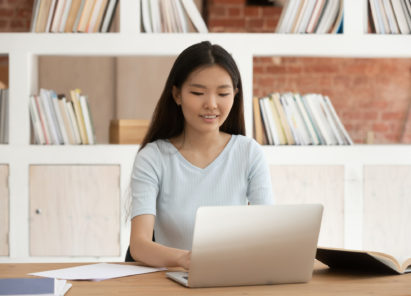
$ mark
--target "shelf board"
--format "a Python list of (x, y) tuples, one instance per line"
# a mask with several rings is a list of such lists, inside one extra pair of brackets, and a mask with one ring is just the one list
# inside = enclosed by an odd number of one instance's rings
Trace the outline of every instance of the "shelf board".
[[(377, 164), (411, 164), (411, 145), (402, 144), (392, 145), (363, 145), (341, 146), (293, 146), (289, 145), (279, 146), (262, 146), (267, 159), (270, 164), (311, 164), (315, 165), (328, 164), (339, 164), (343, 165), (348, 163)], [(7, 164), (15, 162), (33, 164), (120, 164), (129, 163), (133, 161), (139, 147), (138, 145), (63, 145), (59, 146), (55, 145), (0, 145), (0, 164)]]
[(6, 164), (15, 162), (33, 164), (126, 164), (133, 161), (139, 147), (138, 145), (52, 145), (0, 145), (0, 164)]
[(177, 55), (184, 49), (191, 44), (206, 40), (219, 44), (235, 53), (256, 56), (274, 55), (287, 56), (313, 56), (336, 57), (411, 57), (411, 35), (399, 35), (357, 34), (350, 35), (338, 34), (304, 34), (246, 33), (215, 33), (203, 34), (191, 33), (185, 34), (177, 33), (153, 34), (99, 33), (91, 34), (69, 33), (56, 34), (46, 33), (1, 33), (0, 38), (0, 54), (24, 53), (38, 55), (111, 55), (115, 56), (128, 55)]
[(324, 146), (292, 146), (288, 145), (280, 146), (262, 146), (267, 159), (270, 164), (301, 165), (305, 164), (310, 165), (323, 165), (338, 164), (343, 165), (358, 164), (371, 165), (375, 164), (384, 165), (411, 165), (411, 145), (402, 144), (378, 145), (367, 145)]

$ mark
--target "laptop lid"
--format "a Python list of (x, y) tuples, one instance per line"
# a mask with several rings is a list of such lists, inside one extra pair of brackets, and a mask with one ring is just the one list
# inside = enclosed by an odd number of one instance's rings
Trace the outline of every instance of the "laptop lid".
[(306, 204), (305, 205), (241, 206), (203, 207), (198, 209), (196, 217), (188, 282), (189, 287), (204, 287), (273, 284), (305, 282), (311, 280), (323, 209), (322, 205)]

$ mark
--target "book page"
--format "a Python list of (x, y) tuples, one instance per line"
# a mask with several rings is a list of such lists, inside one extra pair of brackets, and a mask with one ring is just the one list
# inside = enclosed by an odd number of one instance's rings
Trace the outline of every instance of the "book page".
[(402, 273), (401, 268), (398, 262), (395, 258), (391, 256), (386, 254), (370, 252), (369, 254), (379, 261), (383, 263), (399, 273)]
[(411, 271), (411, 258), (407, 258), (409, 259), (402, 260), (399, 262), (403, 262), (401, 267), (405, 274), (406, 273), (410, 273)]

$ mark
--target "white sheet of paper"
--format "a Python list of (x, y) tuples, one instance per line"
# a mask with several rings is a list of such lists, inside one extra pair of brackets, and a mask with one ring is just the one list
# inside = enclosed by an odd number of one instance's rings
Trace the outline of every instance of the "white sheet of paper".
[(132, 275), (148, 273), (166, 270), (166, 268), (154, 268), (141, 266), (131, 265), (116, 264), (102, 263), (92, 264), (60, 269), (41, 272), (31, 273), (29, 275), (41, 276), (42, 277), (55, 278), (69, 280), (93, 280), (97, 281), (102, 280), (113, 278), (123, 277)]

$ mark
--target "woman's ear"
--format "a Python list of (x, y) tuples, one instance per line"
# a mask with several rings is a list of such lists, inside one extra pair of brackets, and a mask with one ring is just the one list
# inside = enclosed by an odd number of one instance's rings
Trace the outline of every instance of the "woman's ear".
[(181, 105), (181, 93), (180, 89), (175, 86), (173, 86), (172, 91), (173, 98), (177, 105)]

